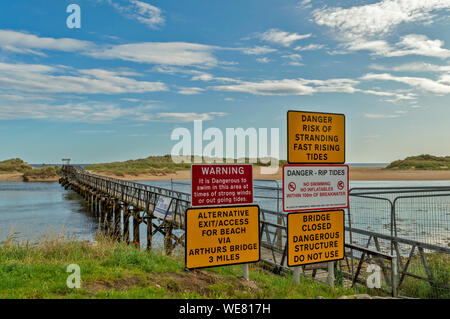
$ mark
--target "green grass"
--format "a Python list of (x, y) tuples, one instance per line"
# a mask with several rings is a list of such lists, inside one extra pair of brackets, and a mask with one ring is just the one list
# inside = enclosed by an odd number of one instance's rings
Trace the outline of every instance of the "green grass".
[(40, 180), (42, 179), (53, 178), (61, 176), (61, 167), (59, 166), (46, 166), (39, 168), (35, 168), (27, 170), (24, 172), (23, 177), (24, 181), (31, 181), (35, 179)]
[(18, 158), (14, 158), (16, 159), (11, 159), (5, 160), (0, 162), (0, 173), (5, 173), (24, 172), (32, 169), (32, 166), (20, 159)]
[[(302, 277), (300, 284), (295, 284), (291, 276), (282, 276), (271, 273), (252, 265), (250, 269), (250, 281), (246, 282), (242, 278), (242, 269), (240, 265), (212, 268), (207, 270), (185, 271), (182, 255), (170, 257), (158, 252), (149, 253), (120, 243), (113, 243), (101, 238), (96, 245), (60, 237), (41, 239), (38, 244), (18, 243), (10, 239), (0, 246), (0, 298), (149, 298), (154, 299), (167, 298), (315, 298), (320, 295), (326, 298), (332, 298), (364, 292), (362, 288), (356, 289), (332, 288)], [(71, 289), (67, 287), (66, 281), (69, 274), (66, 270), (69, 264), (76, 264), (81, 267), (81, 289)]]
[[(426, 255), (427, 263), (433, 278), (437, 285), (434, 287), (430, 285), (427, 281), (421, 280), (408, 276), (404, 280), (400, 287), (400, 294), (412, 297), (421, 298), (429, 298), (450, 299), (450, 289), (448, 288), (450, 284), (450, 260), (448, 254), (442, 253), (431, 253)], [(426, 272), (419, 255), (415, 255), (412, 259), (411, 263), (407, 271), (416, 275), (427, 278)]]
[(425, 155), (414, 156), (408, 157), (402, 160), (397, 160), (389, 164), (385, 169), (399, 169), (403, 170), (407, 169), (428, 170), (450, 170), (450, 156), (441, 157), (424, 154)]
[(53, 178), (57, 177), (61, 175), (61, 166), (44, 166), (40, 168), (36, 168), (25, 162), (22, 159), (16, 158), (15, 159), (11, 159), (0, 162), (0, 174), (17, 173), (22, 173), (24, 181), (40, 180), (49, 178)]
[[(120, 162), (116, 162), (96, 164), (87, 165), (84, 169), (91, 171), (101, 173), (109, 173), (117, 176), (132, 175), (136, 176), (141, 174), (162, 175), (166, 175), (181, 170), (189, 170), (192, 164), (188, 163), (174, 163), (170, 155), (166, 155), (162, 156), (151, 156), (143, 159), (131, 160)], [(254, 165), (263, 166), (267, 166), (271, 163), (266, 164), (259, 161)], [(250, 159), (246, 158), (244, 162), (248, 163)], [(280, 161), (280, 165), (285, 164), (285, 161)], [(194, 162), (194, 157), (191, 157), (191, 162)], [(225, 160), (223, 160), (224, 164)]]

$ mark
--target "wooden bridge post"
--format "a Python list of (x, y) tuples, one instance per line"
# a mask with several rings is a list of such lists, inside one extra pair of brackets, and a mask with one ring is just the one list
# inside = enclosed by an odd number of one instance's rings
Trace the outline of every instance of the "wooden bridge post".
[(124, 227), (123, 234), (123, 240), (128, 244), (130, 243), (129, 230), (130, 229), (129, 224), (130, 215), (129, 210), (129, 206), (125, 203), (123, 203), (123, 229)]
[(152, 250), (152, 246), (153, 226), (153, 218), (149, 216), (147, 216), (147, 245), (146, 249), (147, 251), (151, 251)]
[(102, 208), (102, 199), (103, 198), (99, 197), (98, 202), (98, 212), (97, 216), (98, 216), (99, 225), (101, 224)]
[(114, 220), (114, 238), (119, 241), (120, 241), (120, 224), (121, 218), (120, 205), (118, 201), (116, 200), (113, 201)]
[(172, 252), (172, 236), (173, 224), (170, 222), (165, 221), (165, 226), (164, 247), (165, 253), (166, 255), (170, 255)]
[(102, 227), (106, 232), (107, 230), (107, 218), (109, 210), (109, 206), (108, 203), (107, 198), (102, 197), (103, 206), (102, 223)]
[(95, 204), (96, 208), (96, 215), (98, 216), (100, 212), (101, 208), (101, 196), (98, 196), (96, 199), (96, 206)]
[(132, 218), (133, 236), (133, 241), (136, 248), (139, 248), (140, 244), (140, 230), (139, 228), (140, 224), (139, 211), (133, 208), (133, 214), (132, 212), (133, 220)]
[(107, 235), (109, 235), (109, 225), (110, 207), (109, 199), (107, 198), (102, 198), (103, 200), (104, 205), (103, 224), (103, 228), (104, 228)]
[(112, 236), (113, 232), (113, 227), (112, 223), (113, 217), (113, 202), (111, 198), (107, 198), (108, 208), (106, 217), (107, 231), (108, 236)]

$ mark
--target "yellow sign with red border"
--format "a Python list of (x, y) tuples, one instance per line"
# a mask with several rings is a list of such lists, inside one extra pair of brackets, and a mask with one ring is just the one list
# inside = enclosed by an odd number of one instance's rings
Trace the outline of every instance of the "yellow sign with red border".
[(259, 207), (258, 205), (246, 205), (244, 206), (220, 207), (191, 208), (186, 211), (185, 234), (186, 238), (185, 253), (185, 264), (187, 268), (200, 268), (227, 265), (256, 262), (260, 260)]
[(345, 114), (293, 111), (287, 111), (287, 137), (288, 141), (287, 146), (287, 161), (292, 164), (341, 164), (345, 163)]
[(287, 262), (288, 266), (296, 266), (308, 264), (340, 260), (344, 258), (344, 210), (328, 210), (326, 211), (304, 212), (289, 213), (287, 219), (287, 254), (288, 252)]

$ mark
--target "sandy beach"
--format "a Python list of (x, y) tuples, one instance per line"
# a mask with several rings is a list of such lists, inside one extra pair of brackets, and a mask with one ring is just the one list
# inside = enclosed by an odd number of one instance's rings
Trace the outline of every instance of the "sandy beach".
[[(450, 170), (386, 170), (380, 167), (350, 167), (350, 180), (359, 181), (396, 181), (419, 180), (446, 180), (450, 181)], [(102, 173), (96, 173), (100, 175), (126, 180), (142, 181), (161, 180), (188, 180), (191, 178), (191, 174), (190, 170), (185, 170), (165, 175), (157, 175), (144, 174), (136, 176), (132, 175), (116, 176), (112, 174)], [(282, 179), (282, 169), (280, 168), (276, 174), (261, 174), (259, 167), (255, 167), (253, 173), (253, 179), (280, 180)], [(12, 182), (23, 181), (23, 173), (11, 173), (9, 174), (0, 174), (0, 182)], [(58, 181), (59, 177), (51, 177), (53, 178), (41, 179), (35, 179), (34, 182), (51, 182)]]
[[(429, 170), (386, 170), (380, 167), (350, 167), (349, 175), (350, 180), (369, 181), (396, 181), (419, 180), (450, 180), (450, 170), (437, 170), (433, 171)], [(140, 176), (127, 175), (120, 177), (115, 176), (111, 174), (100, 174), (103, 175), (120, 179), (140, 181), (147, 180), (189, 180), (191, 177), (189, 169), (184, 171), (177, 171), (177, 173), (158, 176), (150, 175), (138, 175)], [(282, 168), (280, 168), (276, 174), (261, 174), (259, 167), (255, 167), (253, 171), (253, 179), (282, 180)]]
[[(8, 173), (6, 174), (0, 174), (0, 182), (22, 182), (24, 181), (23, 177), (23, 173)], [(31, 178), (33, 179), (29, 182), (54, 182), (59, 180), (59, 176), (55, 176), (55, 177), (48, 178), (42, 179), (44, 178)]]

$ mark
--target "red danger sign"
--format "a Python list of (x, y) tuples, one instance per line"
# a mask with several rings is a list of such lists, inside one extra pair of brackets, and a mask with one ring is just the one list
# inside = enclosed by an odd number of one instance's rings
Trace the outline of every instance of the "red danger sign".
[(192, 189), (191, 194), (191, 207), (226, 205), (232, 205), (253, 204), (253, 173), (251, 164), (193, 164), (191, 167)]

